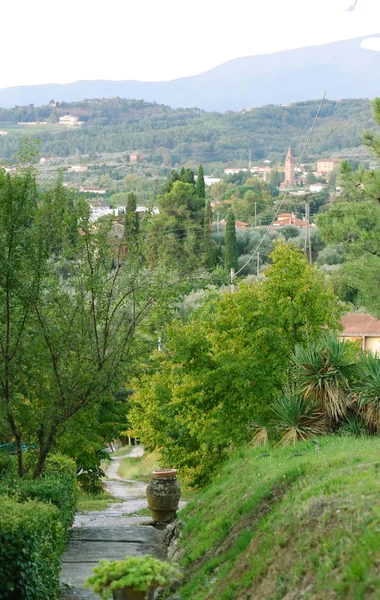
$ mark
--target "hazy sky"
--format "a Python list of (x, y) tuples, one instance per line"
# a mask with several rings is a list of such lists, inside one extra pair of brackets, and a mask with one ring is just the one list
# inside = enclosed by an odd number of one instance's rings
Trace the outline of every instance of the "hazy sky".
[(16, 85), (71, 82), (81, 79), (115, 79), (164, 80), (200, 73), (232, 58), (317, 44), (380, 32), (380, 0), (358, 0), (356, 11), (345, 12), (355, 0), (236, 0), (227, 2), (219, 0), (195, 0), (188, 2), (176, 0), (66, 0), (62, 3), (45, 0), (3, 0), (1, 20), (0, 55), (2, 59), (0, 73), (0, 88)]

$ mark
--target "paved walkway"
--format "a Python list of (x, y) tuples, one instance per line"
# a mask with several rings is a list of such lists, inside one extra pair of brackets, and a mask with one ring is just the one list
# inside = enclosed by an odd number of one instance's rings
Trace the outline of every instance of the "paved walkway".
[(143, 447), (135, 446), (130, 453), (119, 457), (111, 457), (112, 461), (106, 469), (105, 487), (107, 491), (123, 501), (111, 505), (107, 510), (84, 513), (78, 513), (75, 519), (72, 536), (67, 550), (62, 559), (61, 579), (63, 590), (62, 598), (83, 600), (99, 598), (90, 592), (83, 590), (83, 584), (101, 558), (112, 560), (124, 558), (127, 554), (136, 555), (151, 554), (159, 557), (158, 548), (162, 538), (162, 533), (149, 524), (149, 517), (132, 516), (136, 511), (147, 506), (145, 495), (146, 485), (141, 482), (122, 479), (118, 474), (119, 464), (122, 458), (133, 458), (143, 455)]

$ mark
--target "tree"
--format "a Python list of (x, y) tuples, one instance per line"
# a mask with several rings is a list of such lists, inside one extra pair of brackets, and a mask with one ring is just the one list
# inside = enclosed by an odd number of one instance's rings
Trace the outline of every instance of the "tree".
[(139, 241), (138, 239), (139, 235), (139, 219), (138, 214), (136, 211), (137, 207), (136, 203), (137, 199), (136, 195), (131, 191), (127, 196), (126, 208), (124, 226), (125, 224), (125, 230), (124, 234), (129, 251), (132, 247), (136, 252), (138, 247)]
[(39, 477), (47, 456), (67, 432), (73, 419), (80, 413), (112, 401), (115, 393), (122, 386), (125, 367), (132, 350), (135, 330), (141, 324), (163, 287), (153, 276), (137, 268), (133, 256), (125, 258), (122, 251), (124, 239), (114, 242), (111, 233), (112, 221), (99, 222), (95, 230), (90, 220), (89, 206), (82, 198), (78, 199), (58, 181), (54, 189), (42, 195), (38, 194), (33, 169), (29, 167), (12, 176), (0, 174), (0, 422), (5, 428), (1, 437), (10, 436), (16, 440), (19, 476), (23, 476), (25, 469), (22, 447), (24, 442), (37, 445), (33, 476)]
[(250, 423), (257, 418), (267, 418), (271, 413), (270, 405), (286, 380), (292, 354), (297, 344), (320, 339), (326, 326), (337, 329), (341, 309), (338, 300), (324, 282), (323, 274), (315, 267), (309, 264), (303, 253), (290, 244), (280, 243), (272, 255), (273, 264), (267, 270), (268, 276), (262, 281), (240, 285), (236, 294), (211, 292), (201, 306), (191, 314), (189, 322), (173, 324), (165, 340), (165, 351), (153, 356), (149, 366), (134, 385), (136, 393), (132, 398), (131, 421), (149, 450), (159, 449), (161, 465), (178, 467), (192, 485), (200, 485), (208, 480), (219, 463), (238, 445), (248, 439)]
[(204, 172), (203, 167), (204, 166), (200, 165), (198, 171), (198, 175), (196, 183), (196, 194), (197, 194), (199, 198), (206, 198), (206, 191), (205, 187)]
[(230, 209), (227, 213), (226, 223), (225, 244), (225, 267), (228, 272), (233, 268), (236, 272), (238, 269), (238, 258), (236, 240), (236, 233), (235, 218), (233, 213)]
[(212, 268), (215, 262), (214, 257), (214, 252), (212, 238), (212, 211), (211, 204), (210, 200), (207, 200), (206, 205), (205, 215), (204, 222), (203, 239), (205, 258), (205, 263), (208, 268)]

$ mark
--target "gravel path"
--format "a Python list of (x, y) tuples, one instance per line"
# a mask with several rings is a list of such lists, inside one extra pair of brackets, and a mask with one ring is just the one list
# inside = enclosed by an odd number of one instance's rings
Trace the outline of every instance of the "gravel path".
[(115, 503), (105, 510), (77, 514), (75, 520), (72, 534), (67, 551), (63, 557), (61, 577), (63, 593), (62, 598), (83, 600), (99, 598), (91, 593), (83, 590), (83, 584), (100, 558), (113, 560), (122, 558), (128, 554), (134, 555), (151, 554), (158, 556), (158, 547), (162, 539), (162, 533), (149, 524), (149, 517), (130, 516), (138, 510), (147, 506), (145, 494), (146, 486), (143, 482), (128, 480), (123, 480), (118, 473), (120, 461), (124, 458), (135, 458), (143, 455), (143, 447), (135, 446), (130, 453), (123, 456), (111, 457), (111, 462), (106, 469), (107, 478), (104, 482), (106, 490), (117, 498), (121, 498), (122, 502)]

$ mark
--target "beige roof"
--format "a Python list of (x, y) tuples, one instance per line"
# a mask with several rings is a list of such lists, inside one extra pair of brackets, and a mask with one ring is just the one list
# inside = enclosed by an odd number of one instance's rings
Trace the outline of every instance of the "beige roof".
[(347, 335), (345, 336), (354, 335), (380, 335), (380, 320), (376, 318), (369, 314), (348, 313), (342, 317), (341, 321), (344, 328), (342, 335)]

